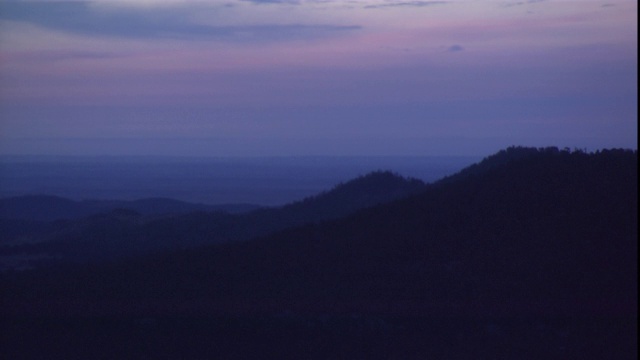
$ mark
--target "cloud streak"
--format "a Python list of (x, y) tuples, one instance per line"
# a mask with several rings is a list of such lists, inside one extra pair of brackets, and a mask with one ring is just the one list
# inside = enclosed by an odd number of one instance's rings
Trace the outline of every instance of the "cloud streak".
[(29, 51), (6, 55), (7, 57), (21, 62), (31, 62), (44, 63), (71, 60), (107, 60), (125, 56), (124, 54), (118, 53), (114, 53), (103, 51), (85, 51), (63, 50), (44, 50), (40, 51)]
[(224, 25), (220, 26), (198, 23), (190, 20), (197, 8), (179, 7), (148, 9), (127, 8), (105, 9), (92, 8), (89, 3), (81, 2), (55, 3), (22, 3), (14, 2), (4, 4), (0, 13), (0, 20), (5, 20), (30, 23), (41, 27), (85, 36), (142, 39), (214, 40), (223, 41), (246, 42), (281, 41), (318, 38), (361, 29), (359, 25), (295, 24)]
[(294, 4), (296, 5), (301, 4), (301, 0), (241, 0), (248, 2), (256, 4)]
[(404, 1), (400, 2), (396, 2), (380, 4), (370, 5), (365, 6), (364, 8), (369, 9), (378, 9), (394, 7), (424, 7), (437, 5), (441, 5), (449, 3), (449, 1)]
[(459, 52), (465, 50), (463, 49), (465, 48), (460, 45), (456, 44), (451, 46), (446, 50), (449, 52)]

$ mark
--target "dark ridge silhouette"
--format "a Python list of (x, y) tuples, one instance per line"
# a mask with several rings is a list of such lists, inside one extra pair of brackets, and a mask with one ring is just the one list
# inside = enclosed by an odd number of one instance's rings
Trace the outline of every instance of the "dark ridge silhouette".
[(0, 234), (3, 234), (0, 238), (0, 246), (10, 244), (18, 244), (22, 242), (26, 239), (35, 235), (43, 236), (45, 232), (50, 231), (52, 226), (45, 222), (20, 219), (6, 219), (0, 218)]
[[(194, 211), (189, 213), (150, 216), (147, 207), (161, 213), (163, 209), (181, 210), (180, 202), (161, 200), (159, 206), (154, 199), (123, 203), (134, 212), (124, 217), (113, 207), (110, 211), (75, 220), (60, 220), (50, 225), (53, 231), (28, 233), (6, 241), (10, 246), (0, 247), (0, 255), (9, 256), (22, 255), (37, 256), (38, 261), (30, 265), (42, 266), (61, 261), (83, 262), (107, 260), (165, 250), (182, 249), (201, 245), (243, 240), (307, 223), (317, 222), (345, 216), (357, 210), (410, 195), (424, 190), (425, 184), (420, 180), (406, 179), (390, 172), (377, 171), (338, 185), (334, 189), (289, 205), (276, 208), (265, 208), (244, 213), (234, 214), (218, 211)], [(19, 223), (12, 223), (10, 231), (19, 233)], [(112, 202), (110, 206), (120, 205), (120, 202)]]
[(118, 206), (122, 208), (129, 208), (138, 212), (144, 215), (158, 215), (171, 214), (188, 213), (196, 211), (212, 211), (223, 212), (233, 214), (237, 214), (249, 212), (261, 208), (261, 205), (247, 204), (222, 204), (214, 205), (194, 204), (177, 200), (164, 198), (146, 198), (132, 201)]
[(15, 220), (46, 221), (50, 221), (67, 218), (76, 218), (89, 215), (86, 211), (79, 206), (78, 202), (60, 197), (56, 196), (42, 195), (29, 195), (25, 196), (5, 198), (0, 199), (0, 218)]
[[(546, 147), (540, 148), (517, 146), (512, 146), (486, 157), (479, 162), (471, 165), (454, 174), (445, 177), (437, 182), (440, 183), (445, 183), (458, 180), (466, 177), (483, 174), (497, 167), (506, 165), (511, 162), (529, 158), (533, 156), (546, 155), (568, 155), (573, 152), (568, 148), (560, 149), (556, 147)], [(580, 150), (576, 150), (575, 153), (584, 153)], [(616, 151), (614, 150), (604, 150), (607, 151)]]
[(419, 179), (404, 178), (397, 174), (387, 171), (376, 171), (359, 177), (345, 183), (339, 184), (330, 190), (278, 208), (262, 209), (249, 213), (244, 216), (242, 228), (246, 233), (241, 237), (245, 239), (263, 235), (275, 231), (312, 222), (319, 222), (327, 220), (341, 218), (358, 210), (399, 199), (424, 191), (426, 184)]
[(26, 220), (46, 222), (77, 219), (111, 211), (119, 208), (130, 209), (145, 215), (161, 215), (187, 213), (197, 211), (217, 211), (233, 213), (241, 213), (256, 210), (260, 206), (247, 204), (228, 204), (214, 205), (196, 204), (165, 198), (149, 198), (130, 201), (108, 200), (90, 200), (76, 201), (56, 196), (44, 195), (28, 195), (23, 196), (4, 198), (0, 199), (0, 218), (15, 220)]
[[(62, 341), (77, 341), (83, 348), (106, 349), (111, 356), (167, 356), (194, 358), (245, 358), (257, 352), (267, 357), (346, 358), (471, 359), (480, 358), (555, 359), (637, 359), (637, 249), (638, 235), (637, 204), (637, 151), (611, 150), (592, 152), (511, 148), (490, 159), (499, 162), (436, 183), (411, 196), (359, 210), (347, 217), (296, 227), (249, 241), (197, 248), (103, 265), (60, 267), (47, 270), (2, 274), (2, 286), (6, 290), (0, 308), (9, 325), (8, 348), (11, 354), (30, 356), (32, 347), (22, 345), (26, 336), (45, 349), (54, 349)], [(36, 336), (65, 327), (73, 329), (45, 341)], [(131, 346), (132, 335), (152, 345), (146, 351)], [(72, 347), (59, 350), (64, 355), (89, 356)]]

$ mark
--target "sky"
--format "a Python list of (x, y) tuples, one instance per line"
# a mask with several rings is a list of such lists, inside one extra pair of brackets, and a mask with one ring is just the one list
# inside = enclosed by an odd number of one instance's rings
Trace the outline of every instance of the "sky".
[(240, 156), (487, 155), (511, 145), (568, 147), (591, 150), (614, 147), (637, 148), (637, 1), (625, 0), (495, 0), (414, 1), (410, 0), (297, 0), (179, 1), (175, 0), (85, 1), (39, 1), (1, 0), (0, 5), (0, 155), (115, 155)]

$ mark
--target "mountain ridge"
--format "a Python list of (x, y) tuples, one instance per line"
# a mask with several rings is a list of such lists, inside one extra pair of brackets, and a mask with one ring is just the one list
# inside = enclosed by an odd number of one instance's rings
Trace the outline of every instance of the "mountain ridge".
[(261, 207), (257, 205), (247, 204), (224, 204), (212, 205), (193, 203), (167, 198), (158, 197), (133, 200), (104, 200), (88, 199), (79, 201), (53, 195), (37, 194), (0, 198), (0, 218), (15, 220), (25, 220), (47, 222), (59, 220), (72, 220), (112, 211), (119, 208), (134, 210), (143, 215), (156, 215), (185, 213), (197, 211), (219, 211), (233, 213), (239, 213), (251, 211)]
[[(82, 261), (101, 259), (106, 260), (158, 251), (163, 251), (231, 241), (245, 240), (309, 222), (315, 222), (344, 216), (359, 209), (422, 191), (425, 185), (421, 180), (404, 178), (391, 172), (378, 171), (370, 173), (336, 186), (330, 190), (284, 206), (269, 208), (262, 208), (240, 213), (227, 213), (219, 211), (193, 211), (188, 213), (150, 216), (133, 211), (125, 212), (117, 209), (74, 220), (61, 220), (49, 225), (51, 237), (42, 231), (35, 233), (35, 238), (22, 245), (14, 240), (9, 247), (0, 248), (0, 252), (6, 255), (22, 253), (46, 255), (69, 260)], [(19, 233), (21, 223), (15, 224), (18, 229), (11, 229), (11, 223), (5, 221), (4, 228), (7, 234)]]
[[(396, 301), (428, 303), (439, 303), (454, 296), (460, 299), (489, 299), (496, 295), (489, 288), (496, 285), (500, 295), (514, 294), (505, 289), (511, 287), (517, 295), (513, 302), (527, 298), (553, 302), (564, 296), (577, 302), (576, 296), (599, 297), (605, 288), (607, 294), (628, 299), (637, 285), (631, 272), (637, 263), (637, 195), (637, 152), (613, 152), (598, 154), (570, 153), (554, 155), (542, 154), (501, 166), (479, 175), (441, 184), (406, 198), (360, 210), (346, 217), (289, 228), (250, 241), (183, 251), (178, 255), (153, 256), (140, 267), (148, 269), (147, 280), (137, 286), (111, 285), (106, 288), (136, 288), (152, 294), (188, 294), (214, 302), (240, 301), (249, 294), (275, 296), (276, 303), (287, 303), (299, 296), (308, 300), (327, 296), (315, 292), (331, 288), (329, 297), (370, 301), (379, 296), (386, 298), (398, 290)], [(219, 279), (203, 288), (194, 279)], [(251, 307), (260, 308), (260, 303), (250, 301)]]
[(91, 349), (92, 356), (120, 358), (142, 353), (161, 359), (170, 354), (180, 358), (252, 358), (257, 352), (271, 358), (288, 358), (457, 359), (500, 358), (535, 359), (637, 359), (637, 256), (638, 244), (637, 151), (617, 150), (586, 154), (580, 151), (549, 153), (539, 149), (525, 157), (435, 183), (410, 196), (365, 208), (340, 218), (307, 223), (243, 241), (179, 250), (105, 264), (78, 265), (0, 274), (0, 285), (6, 292), (0, 299), (0, 318), (5, 319), (7, 352), (18, 358), (41, 358), (42, 349), (66, 359), (77, 353), (74, 349)]

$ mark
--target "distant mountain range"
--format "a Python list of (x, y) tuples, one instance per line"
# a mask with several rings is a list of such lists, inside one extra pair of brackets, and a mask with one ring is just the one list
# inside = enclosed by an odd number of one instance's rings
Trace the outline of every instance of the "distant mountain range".
[(247, 212), (258, 208), (261, 206), (248, 204), (230, 204), (214, 205), (196, 204), (165, 198), (150, 198), (131, 201), (107, 200), (89, 200), (77, 201), (56, 196), (46, 195), (26, 195), (0, 199), (0, 218), (14, 220), (26, 220), (47, 222), (58, 220), (76, 219), (98, 214), (110, 212), (117, 209), (129, 209), (144, 215), (161, 215), (187, 213), (198, 211), (218, 211), (232, 213), (238, 213)]
[[(282, 356), (274, 347), (287, 344), (299, 354), (321, 359), (333, 353), (322, 346), (344, 346), (343, 357), (400, 358), (604, 358), (631, 359), (637, 357), (637, 266), (638, 234), (637, 151), (611, 150), (588, 153), (550, 148), (541, 149), (513, 147), (498, 153), (454, 175), (428, 185), (380, 172), (349, 182), (319, 196), (280, 208), (227, 216), (227, 223), (213, 223), (211, 214), (185, 215), (143, 223), (113, 232), (110, 237), (83, 240), (103, 242), (142, 233), (147, 240), (153, 227), (159, 235), (177, 236), (175, 231), (188, 231), (181, 241), (199, 232), (211, 237), (216, 233), (244, 240), (184, 249), (100, 265), (82, 265), (3, 274), (2, 285), (7, 291), (0, 307), (4, 316), (85, 317), (104, 319), (154, 319), (153, 331), (166, 331), (180, 319), (227, 319), (232, 325), (201, 325), (217, 333), (218, 347), (210, 348), (207, 341), (197, 342), (198, 355), (232, 355), (263, 348)], [(256, 332), (246, 340), (222, 333), (236, 334), (249, 321)], [(127, 334), (138, 334), (139, 327), (123, 327), (123, 320), (114, 323)], [(136, 219), (139, 215), (123, 211), (106, 217)], [(191, 329), (190, 335), (179, 335), (184, 342), (206, 333)], [(159, 335), (151, 338), (158, 347), (163, 337)], [(379, 191), (387, 197), (371, 196)]]
[(249, 205), (232, 205), (210, 206), (165, 199), (148, 199), (137, 201), (85, 201), (79, 202), (51, 196), (27, 196), (0, 200), (1, 213), (5, 218), (0, 218), (0, 228), (6, 237), (0, 244), (0, 254), (10, 258), (7, 266), (16, 267), (15, 255), (24, 260), (17, 263), (20, 267), (29, 266), (29, 259), (37, 259), (40, 264), (62, 261), (77, 261), (82, 262), (111, 259), (125, 256), (138, 255), (161, 250), (182, 249), (200, 245), (243, 240), (291, 227), (345, 216), (357, 210), (410, 195), (423, 190), (426, 185), (420, 180), (403, 178), (390, 172), (379, 171), (368, 174), (339, 185), (328, 191), (282, 207), (263, 208)]

